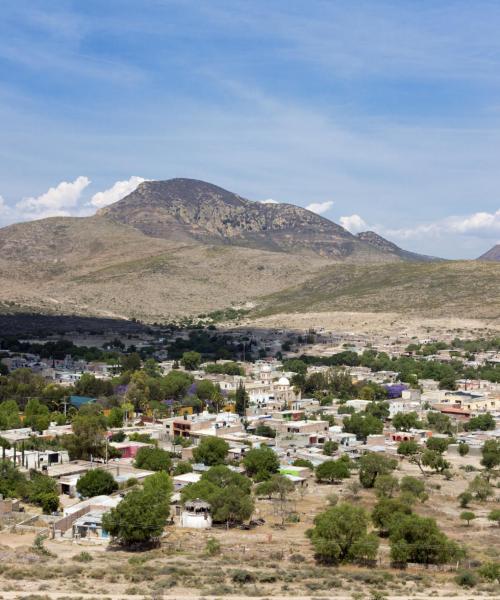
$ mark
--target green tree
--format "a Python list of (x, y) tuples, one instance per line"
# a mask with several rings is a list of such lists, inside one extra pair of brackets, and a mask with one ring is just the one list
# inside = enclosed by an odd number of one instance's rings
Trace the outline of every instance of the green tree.
[(403, 476), (400, 483), (400, 489), (402, 493), (410, 494), (416, 498), (423, 502), (428, 498), (424, 482), (414, 477), (410, 476)]
[(329, 456), (333, 456), (333, 454), (337, 451), (339, 446), (337, 441), (327, 440), (323, 445), (323, 454)]
[(276, 437), (276, 431), (271, 427), (265, 424), (261, 424), (256, 427), (255, 431), (255, 435), (263, 437), (271, 438), (272, 439)]
[(375, 478), (374, 488), (378, 497), (385, 497), (390, 498), (397, 492), (399, 488), (399, 484), (398, 479), (389, 473), (377, 475), (376, 480)]
[(481, 475), (477, 475), (469, 484), (467, 490), (474, 498), (481, 501), (485, 501), (494, 494), (493, 488), (487, 479)]
[(476, 518), (476, 514), (471, 511), (463, 511), (460, 515), (460, 519), (464, 521), (466, 521), (468, 527), (470, 524), (470, 522)]
[(245, 388), (242, 382), (240, 381), (236, 390), (235, 395), (235, 406), (237, 414), (244, 417), (246, 414), (246, 410), (248, 406), (249, 402), (249, 398)]
[(145, 478), (144, 481), (143, 488), (144, 492), (154, 497), (157, 502), (163, 503), (166, 507), (166, 511), (168, 511), (171, 497), (174, 490), (172, 481), (169, 475), (163, 471), (159, 471)]
[(373, 524), (379, 529), (381, 534), (387, 535), (391, 528), (393, 522), (399, 519), (403, 516), (412, 513), (411, 507), (399, 498), (391, 498), (381, 497), (374, 507), (371, 516)]
[(435, 450), (425, 449), (421, 455), (421, 459), (422, 465), (426, 466), (432, 469), (438, 473), (442, 473), (443, 472), (450, 467), (450, 463), (444, 459), (441, 453)]
[(500, 526), (500, 509), (493, 509), (488, 515), (488, 519), (493, 522)]
[(135, 466), (138, 468), (154, 471), (164, 471), (169, 472), (171, 468), (171, 456), (167, 451), (157, 448), (145, 447), (141, 447), (138, 451), (135, 458)]
[(201, 353), (194, 351), (188, 351), (183, 353), (182, 357), (180, 362), (185, 369), (189, 371), (193, 371), (198, 369), (200, 365), (201, 361)]
[(229, 445), (224, 439), (211, 436), (202, 439), (198, 446), (193, 449), (193, 457), (196, 462), (204, 464), (208, 466), (212, 466), (224, 463), (226, 459), (229, 449)]
[(343, 460), (329, 460), (322, 463), (316, 467), (315, 473), (317, 481), (320, 482), (326, 481), (330, 483), (335, 483), (339, 481), (350, 477), (350, 471), (348, 466)]
[(33, 503), (41, 506), (44, 513), (49, 514), (59, 509), (59, 497), (57, 491), (57, 484), (55, 480), (48, 476), (31, 470), (30, 475), (30, 480), (28, 490), (28, 500)]
[(396, 460), (385, 456), (381, 454), (377, 454), (372, 452), (367, 452), (360, 458), (359, 465), (360, 466), (359, 475), (360, 483), (366, 488), (370, 488), (374, 487), (376, 476), (388, 474), (396, 468), (397, 464)]
[(80, 495), (87, 498), (102, 495), (108, 495), (118, 489), (118, 485), (110, 472), (99, 468), (97, 468), (89, 471), (77, 480), (77, 490)]
[(391, 556), (394, 562), (402, 564), (409, 562), (424, 564), (444, 564), (463, 556), (463, 553), (457, 544), (449, 539), (439, 528), (434, 519), (422, 517), (415, 514), (402, 515), (399, 519), (393, 521), (390, 528), (389, 538), (391, 545)]
[(120, 360), (122, 372), (126, 372), (128, 371), (132, 372), (137, 371), (141, 368), (141, 359), (139, 354), (135, 352), (122, 356)]
[(438, 412), (431, 411), (427, 413), (427, 422), (431, 429), (439, 433), (448, 434), (452, 434), (452, 425), (451, 420), (448, 415), (443, 414)]
[(366, 440), (369, 435), (380, 434), (383, 430), (383, 421), (370, 414), (364, 413), (356, 413), (349, 417), (344, 417), (343, 422), (343, 430), (346, 432), (355, 434), (358, 439), (362, 440)]
[(107, 418), (107, 423), (108, 427), (113, 428), (118, 428), (123, 426), (124, 418), (124, 412), (122, 407), (114, 407), (110, 409), (110, 413)]
[(469, 431), (482, 430), (482, 431), (493, 430), (495, 429), (495, 421), (490, 413), (485, 413), (472, 418), (469, 421), (465, 426), (465, 429)]
[(422, 421), (421, 423), (416, 412), (410, 412), (406, 413), (400, 412), (395, 414), (392, 420), (392, 424), (397, 431), (408, 431), (411, 429), (419, 429), (423, 427)]
[(445, 452), (448, 448), (449, 440), (445, 438), (435, 437), (430, 437), (426, 442), (426, 447), (430, 450), (437, 452), (441, 454)]
[(81, 459), (90, 460), (91, 457), (99, 457), (104, 455), (104, 438), (106, 430), (106, 420), (99, 407), (93, 404), (89, 404), (82, 407), (75, 416), (72, 422), (72, 429), (74, 435), (67, 440), (69, 453), (72, 459)]
[(292, 465), (294, 466), (303, 467), (307, 468), (311, 470), (311, 472), (314, 471), (314, 466), (312, 462), (306, 459), (298, 458), (293, 461)]
[(35, 431), (42, 432), (47, 429), (50, 423), (50, 413), (48, 407), (35, 398), (31, 398), (28, 402), (25, 408), (24, 415), (25, 415), (24, 424), (31, 427)]
[(21, 426), (21, 420), (19, 414), (19, 406), (15, 400), (6, 400), (0, 403), (0, 429), (5, 430), (17, 428)]
[(103, 515), (102, 526), (116, 541), (125, 546), (131, 546), (147, 544), (160, 537), (166, 524), (168, 513), (168, 504), (157, 499), (156, 495), (143, 490), (133, 490), (127, 494), (119, 504)]
[(491, 439), (485, 441), (483, 445), (481, 463), (489, 472), (500, 465), (500, 440), (495, 440)]
[(362, 559), (375, 559), (378, 548), (378, 542), (375, 537), (368, 534), (368, 516), (362, 508), (343, 503), (329, 508), (315, 517), (314, 522), (314, 527), (307, 532), (314, 548), (317, 560), (327, 564), (337, 564), (343, 562), (350, 562)]
[(216, 523), (240, 523), (250, 518), (255, 508), (251, 494), (251, 481), (243, 475), (232, 471), (224, 465), (218, 465), (211, 468), (203, 474), (199, 482), (191, 484), (181, 490), (181, 496), (183, 504), (188, 500), (200, 498), (208, 502), (211, 506), (212, 519)]
[(279, 468), (279, 459), (275, 452), (267, 446), (262, 446), (262, 447), (249, 450), (244, 457), (243, 462), (247, 475), (251, 477), (256, 481), (263, 481), (270, 478), (272, 474), (278, 472)]

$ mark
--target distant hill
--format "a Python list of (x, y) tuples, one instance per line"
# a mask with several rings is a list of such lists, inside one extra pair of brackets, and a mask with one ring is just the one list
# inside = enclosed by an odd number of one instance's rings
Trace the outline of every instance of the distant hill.
[(423, 262), (441, 260), (441, 259), (404, 250), (392, 242), (391, 242), (373, 231), (365, 231), (357, 234), (357, 237), (377, 249), (406, 261), (412, 261)]
[(393, 304), (399, 310), (434, 308), (449, 304), (456, 313), (474, 312), (474, 304), (479, 305), (477, 291), (481, 290), (481, 309), (484, 313), (499, 296), (489, 292), (498, 282), (499, 267), (489, 265), (470, 274), (468, 270), (443, 261), (435, 271), (429, 258), (404, 251), (371, 231), (355, 236), (335, 223), (303, 208), (288, 204), (264, 204), (246, 199), (212, 184), (190, 179), (173, 180), (142, 183), (131, 195), (97, 212), (96, 216), (79, 218), (59, 217), (17, 224), (0, 229), (0, 313), (59, 314), (106, 318), (135, 318), (149, 322), (164, 321), (184, 315), (197, 315), (229, 307), (255, 307), (259, 310), (273, 310), (278, 306), (304, 311), (310, 306), (342, 307), (346, 310), (380, 310)]
[(173, 179), (165, 181), (150, 181), (140, 184), (136, 190), (121, 200), (99, 211), (96, 216), (133, 227), (148, 236), (169, 240), (184, 241), (194, 240), (211, 244), (237, 245), (271, 251), (294, 253), (313, 253), (320, 256), (338, 259), (353, 258), (363, 260), (386, 260), (393, 258), (384, 250), (365, 243), (342, 227), (325, 218), (296, 205), (263, 203), (249, 200), (210, 183), (191, 179)]
[(500, 243), (494, 246), (488, 251), (479, 257), (477, 260), (484, 261), (500, 262)]

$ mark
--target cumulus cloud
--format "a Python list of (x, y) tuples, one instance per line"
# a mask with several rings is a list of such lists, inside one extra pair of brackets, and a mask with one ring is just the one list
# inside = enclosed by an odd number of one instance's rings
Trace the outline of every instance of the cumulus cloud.
[(328, 211), (334, 205), (333, 201), (324, 201), (326, 202), (316, 203), (312, 203), (306, 206), (306, 209), (317, 214), (322, 214)]
[(393, 235), (404, 239), (415, 238), (420, 238), (430, 236), (438, 236), (444, 234), (483, 235), (494, 235), (500, 232), (500, 208), (496, 211), (491, 213), (487, 212), (477, 212), (469, 215), (457, 216), (451, 216), (438, 221), (418, 225), (412, 228), (404, 228), (389, 231)]
[(111, 187), (106, 190), (94, 194), (90, 201), (91, 205), (97, 208), (101, 208), (118, 201), (132, 192), (142, 183), (147, 180), (143, 178), (135, 176), (131, 176), (128, 180), (118, 181)]
[(80, 176), (72, 182), (63, 181), (55, 187), (51, 187), (48, 191), (36, 197), (27, 197), (16, 203), (15, 206), (21, 217), (36, 218), (42, 218), (52, 216), (65, 216), (70, 214), (72, 209), (76, 207), (83, 191), (86, 189), (91, 182), (90, 179), (84, 176)]
[(276, 200), (272, 199), (267, 199), (260, 201), (260, 203), (265, 204), (278, 204), (280, 203)]
[(369, 228), (366, 222), (358, 214), (354, 214), (349, 216), (344, 216), (340, 218), (340, 225), (350, 232), (354, 234), (363, 231), (367, 230)]

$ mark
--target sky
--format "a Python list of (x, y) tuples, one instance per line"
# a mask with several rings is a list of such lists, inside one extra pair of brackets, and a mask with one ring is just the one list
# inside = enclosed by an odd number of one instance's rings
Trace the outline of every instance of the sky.
[(371, 229), (409, 250), (450, 258), (476, 258), (500, 240), (500, 1), (393, 0), (105, 0), (3, 0), (0, 27), (0, 225), (57, 215), (85, 216), (131, 192), (142, 180), (188, 177), (209, 181), (252, 200), (285, 202), (307, 207), (355, 232)]

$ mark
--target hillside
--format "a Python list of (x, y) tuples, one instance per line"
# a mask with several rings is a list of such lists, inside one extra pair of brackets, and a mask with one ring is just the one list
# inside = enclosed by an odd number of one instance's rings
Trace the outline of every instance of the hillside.
[(121, 200), (99, 211), (98, 216), (111, 221), (128, 225), (151, 237), (185, 242), (195, 240), (210, 244), (236, 245), (270, 251), (316, 254), (320, 256), (338, 259), (352, 258), (363, 261), (372, 260), (391, 260), (391, 256), (383, 250), (374, 247), (357, 238), (335, 223), (301, 207), (289, 204), (270, 204), (248, 200), (212, 184), (192, 179), (172, 179), (167, 181), (150, 181), (140, 184), (136, 190)]
[(485, 253), (478, 258), (477, 260), (484, 261), (489, 261), (500, 262), (500, 243), (498, 244), (497, 244)]
[(177, 179), (164, 182), (146, 182), (130, 195), (90, 217), (78, 218), (58, 217), (18, 224), (0, 229), (0, 313), (18, 312), (135, 318), (150, 322), (167, 320), (184, 315), (196, 315), (231, 306), (256, 306), (258, 311), (303, 310), (312, 305), (321, 308), (349, 306), (349, 310), (451, 310), (459, 314), (487, 315), (495, 312), (499, 296), (498, 265), (483, 263), (479, 268), (471, 263), (424, 262), (373, 233), (354, 236), (338, 225), (300, 207), (284, 204), (264, 204), (247, 200), (214, 185), (194, 180)]
[(399, 263), (388, 265), (364, 266), (358, 265), (327, 267), (304, 284), (300, 284), (266, 297), (255, 311), (255, 317), (281, 313), (336, 311), (390, 312), (429, 317), (454, 316), (471, 318), (500, 319), (500, 265), (467, 261), (447, 261), (427, 263)]
[(365, 231), (357, 234), (358, 239), (360, 239), (375, 248), (393, 256), (403, 260), (420, 262), (427, 261), (441, 260), (441, 259), (404, 250), (392, 242), (391, 242), (373, 231)]

